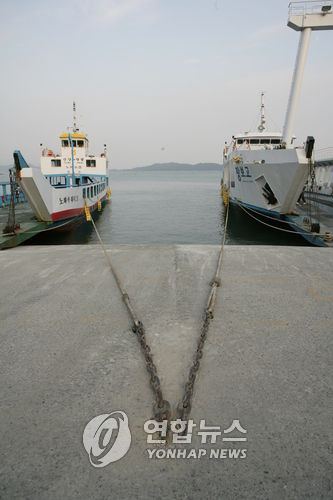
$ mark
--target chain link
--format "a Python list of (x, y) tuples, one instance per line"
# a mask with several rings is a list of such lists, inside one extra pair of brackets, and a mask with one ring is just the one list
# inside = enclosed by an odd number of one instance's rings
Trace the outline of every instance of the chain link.
[(154, 416), (157, 421), (168, 420), (170, 419), (170, 405), (168, 401), (163, 399), (163, 396), (159, 377), (157, 375), (157, 369), (155, 364), (154, 364), (151, 352), (151, 349), (146, 340), (145, 331), (143, 324), (139, 320), (138, 324), (134, 324), (132, 330), (137, 336), (145, 359), (146, 367), (150, 377), (150, 382), (152, 389), (154, 393), (155, 401), (153, 408)]
[(213, 318), (213, 313), (206, 309), (204, 316), (203, 323), (198, 340), (197, 345), (192, 364), (190, 368), (188, 378), (185, 384), (183, 398), (179, 404), (177, 409), (178, 411), (178, 417), (183, 421), (187, 421), (191, 411), (192, 404), (192, 400), (194, 385), (200, 366), (200, 361), (203, 355), (203, 349), (206, 338), (208, 333), (210, 322)]
[[(229, 199), (226, 197), (226, 217), (224, 229), (224, 234), (216, 272), (214, 279), (210, 282), (211, 289), (207, 303), (203, 319), (203, 322), (198, 340), (197, 345), (192, 364), (190, 368), (188, 378), (185, 384), (183, 397), (177, 408), (178, 414), (178, 418), (183, 421), (187, 421), (191, 412), (194, 387), (195, 382), (200, 366), (200, 361), (203, 355), (203, 348), (208, 334), (210, 323), (213, 318), (213, 313), (216, 301), (217, 288), (221, 285), (221, 280), (220, 276), (221, 272), (226, 234), (229, 212)], [(187, 430), (185, 427), (183, 434), (186, 434)]]

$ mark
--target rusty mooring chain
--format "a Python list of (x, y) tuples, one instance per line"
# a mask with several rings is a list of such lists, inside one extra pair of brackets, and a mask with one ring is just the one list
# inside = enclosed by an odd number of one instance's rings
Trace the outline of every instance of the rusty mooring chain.
[(147, 343), (143, 324), (140, 321), (139, 324), (133, 326), (132, 330), (137, 336), (139, 341), (145, 358), (146, 368), (149, 374), (151, 386), (153, 390), (155, 398), (155, 401), (153, 409), (156, 421), (169, 420), (170, 416), (170, 405), (168, 401), (164, 400), (161, 388), (159, 376), (158, 378), (157, 374), (157, 370), (156, 366), (153, 361), (150, 347)]
[(192, 365), (190, 369), (188, 379), (185, 385), (184, 391), (184, 395), (182, 401), (178, 405), (178, 418), (183, 421), (188, 420), (189, 415), (191, 411), (191, 402), (193, 394), (194, 387), (194, 383), (200, 367), (200, 361), (203, 355), (203, 349), (205, 341), (207, 337), (210, 321), (213, 318), (212, 313), (206, 310), (204, 317), (202, 326), (197, 346)]
[[(168, 401), (164, 399), (159, 378), (157, 374), (157, 369), (152, 357), (151, 349), (146, 340), (144, 325), (139, 321), (131, 303), (128, 295), (124, 288), (108, 254), (94, 222), (91, 216), (91, 221), (104, 253), (122, 296), (124, 302), (133, 321), (132, 331), (137, 335), (145, 360), (146, 366), (150, 378), (150, 382), (155, 398), (155, 402), (153, 408), (154, 416), (157, 421), (170, 420), (170, 405)], [(203, 322), (194, 357), (185, 386), (183, 398), (178, 406), (178, 417), (183, 421), (187, 421), (191, 411), (191, 405), (195, 381), (200, 367), (200, 361), (203, 355), (203, 349), (213, 315), (216, 299), (217, 290), (221, 282), (220, 278), (226, 235), (226, 231), (229, 213), (229, 201), (224, 199), (226, 207), (226, 218), (223, 239), (220, 252), (215, 276), (210, 284), (211, 288), (204, 315)]]
[(177, 408), (178, 412), (178, 417), (183, 421), (187, 421), (191, 411), (192, 398), (194, 389), (194, 385), (200, 366), (200, 361), (203, 355), (203, 350), (204, 344), (207, 338), (210, 323), (214, 316), (213, 315), (216, 301), (217, 289), (221, 284), (221, 278), (220, 278), (222, 266), (224, 250), (229, 213), (229, 197), (223, 192), (223, 197), (226, 208), (226, 216), (224, 228), (224, 233), (216, 271), (214, 279), (210, 282), (211, 290), (208, 299), (203, 319), (203, 323), (201, 329), (196, 349), (191, 367), (189, 373), (187, 381), (184, 388), (184, 395)]
[(104, 244), (94, 222), (93, 218), (91, 216), (91, 221), (106, 258), (122, 296), (124, 302), (127, 308), (133, 322), (132, 331), (136, 334), (141, 346), (142, 351), (144, 356), (147, 370), (150, 376), (150, 383), (155, 397), (155, 401), (153, 409), (156, 421), (169, 420), (170, 416), (170, 405), (168, 401), (164, 400), (158, 375), (156, 366), (153, 361), (151, 350), (146, 340), (144, 327), (141, 321), (139, 321), (130, 300), (129, 296), (124, 288), (120, 279), (116, 271), (109, 254), (107, 252)]

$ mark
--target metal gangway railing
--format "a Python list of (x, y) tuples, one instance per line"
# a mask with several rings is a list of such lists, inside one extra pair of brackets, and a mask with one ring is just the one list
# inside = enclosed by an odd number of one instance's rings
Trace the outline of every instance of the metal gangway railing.
[(321, 149), (315, 150), (314, 155), (316, 165), (332, 165), (333, 167), (333, 147), (328, 147)]
[[(11, 185), (10, 181), (1, 181), (0, 184), (0, 208), (5, 206), (9, 206), (11, 201)], [(27, 201), (25, 196), (22, 190), (19, 185), (15, 182), (14, 195), (14, 204), (21, 203), (23, 203)]]
[(317, 194), (327, 195), (332, 196), (333, 192), (333, 147), (328, 147), (314, 151), (314, 165), (315, 181)]

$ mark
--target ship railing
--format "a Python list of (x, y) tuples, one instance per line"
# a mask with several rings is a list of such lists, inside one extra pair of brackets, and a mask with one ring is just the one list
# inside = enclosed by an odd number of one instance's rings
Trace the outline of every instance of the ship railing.
[(310, 1), (298, 1), (290, 2), (289, 7), (289, 16), (302, 16), (310, 14), (326, 14), (333, 13), (333, 0), (314, 0)]
[[(11, 195), (10, 182), (8, 181), (3, 181), (5, 182), (0, 182), (0, 208), (6, 206), (10, 205)], [(16, 186), (14, 199), (14, 203), (22, 203), (26, 202), (26, 199), (24, 194), (22, 190), (17, 186)]]
[(329, 165), (333, 165), (333, 147), (326, 147), (328, 148), (318, 149), (320, 150), (315, 150), (314, 155), (316, 165), (320, 167), (320, 164), (326, 165), (325, 164)]

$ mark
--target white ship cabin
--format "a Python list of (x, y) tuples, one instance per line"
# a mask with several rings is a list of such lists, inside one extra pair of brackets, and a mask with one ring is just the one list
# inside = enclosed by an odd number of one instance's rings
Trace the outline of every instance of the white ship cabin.
[(263, 132), (261, 133), (249, 133), (239, 134), (233, 137), (233, 143), (234, 149), (246, 150), (267, 149), (275, 149), (281, 147), (282, 143), (282, 133), (273, 133)]
[(282, 144), (283, 138), (281, 133), (255, 132), (254, 133), (248, 132), (244, 132), (246, 133), (236, 135), (232, 137), (232, 141), (230, 145), (225, 142), (224, 153), (225, 159), (229, 153), (237, 151), (265, 150), (280, 149), (283, 147)]
[[(230, 146), (225, 142), (224, 153), (224, 158), (227, 159), (228, 155), (238, 150), (241, 151), (269, 150), (285, 148), (285, 145), (283, 139), (283, 134), (280, 132), (270, 132), (266, 130), (265, 108), (264, 101), (264, 91), (261, 94), (261, 118), (257, 130), (253, 132), (246, 132), (232, 136), (232, 140)], [(291, 142), (292, 144), (296, 136), (293, 136)]]
[[(98, 156), (89, 154), (88, 150), (89, 142), (86, 135), (76, 130), (69, 135), (69, 133), (64, 133), (60, 135), (61, 145), (61, 154), (56, 154), (51, 150), (46, 148), (42, 149), (41, 158), (41, 171), (45, 177), (49, 179), (51, 185), (57, 188), (69, 187), (74, 185), (78, 186), (105, 181), (108, 186), (108, 163), (106, 146), (104, 144), (104, 151)], [(72, 141), (72, 146), (70, 140)]]

